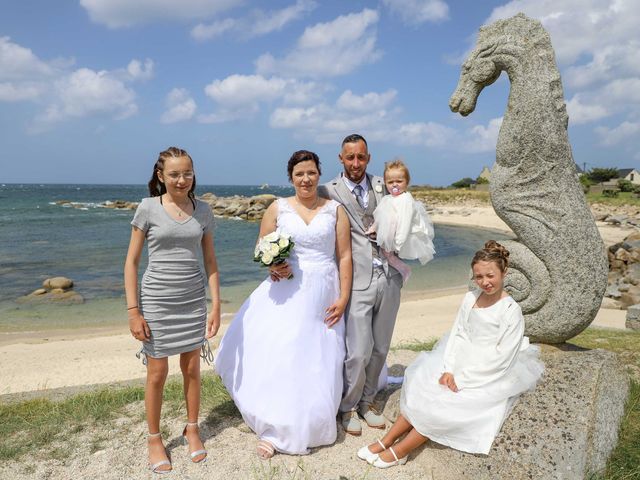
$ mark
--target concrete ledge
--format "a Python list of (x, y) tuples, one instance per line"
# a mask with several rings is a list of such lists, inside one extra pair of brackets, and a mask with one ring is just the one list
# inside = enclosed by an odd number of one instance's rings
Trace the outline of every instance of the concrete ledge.
[[(411, 456), (410, 461), (421, 466), (426, 478), (451, 479), (582, 479), (603, 468), (618, 439), (618, 430), (628, 392), (628, 376), (619, 363), (615, 354), (604, 350), (579, 350), (565, 344), (559, 347), (543, 346), (543, 359), (546, 369), (543, 379), (534, 392), (525, 394), (520, 398), (495, 441), (489, 456), (464, 454), (431, 442)], [(391, 421), (397, 417), (400, 392), (398, 388), (381, 392), (378, 401), (385, 402), (384, 413)], [(389, 360), (391, 375), (398, 375), (417, 353), (397, 350), (391, 354)]]

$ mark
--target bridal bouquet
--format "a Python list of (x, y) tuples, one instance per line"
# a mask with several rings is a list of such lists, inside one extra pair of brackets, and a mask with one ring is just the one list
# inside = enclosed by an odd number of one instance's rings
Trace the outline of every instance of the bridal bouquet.
[(254, 262), (261, 262), (261, 266), (269, 267), (271, 265), (282, 263), (288, 258), (295, 244), (290, 235), (279, 231), (275, 231), (259, 239), (254, 252)]

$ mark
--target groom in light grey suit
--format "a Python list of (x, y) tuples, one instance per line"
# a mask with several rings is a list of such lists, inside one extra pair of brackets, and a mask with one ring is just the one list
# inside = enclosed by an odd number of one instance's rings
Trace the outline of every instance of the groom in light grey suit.
[(383, 195), (387, 193), (383, 179), (366, 173), (370, 157), (366, 140), (358, 134), (352, 134), (343, 140), (339, 159), (343, 166), (343, 172), (331, 181), (320, 187), (319, 192), (322, 196), (336, 200), (344, 206), (350, 220), (353, 264), (353, 277), (351, 297), (345, 313), (346, 329), (346, 355), (344, 371), (344, 389), (340, 409), (344, 429), (348, 434), (361, 435), (362, 429), (358, 414), (373, 428), (385, 428), (384, 417), (372, 407), (374, 397), (377, 392), (378, 380), (388, 353), (400, 300), (402, 281), (400, 273), (388, 264), (386, 258), (375, 242), (375, 236), (365, 234), (373, 221), (373, 212)]

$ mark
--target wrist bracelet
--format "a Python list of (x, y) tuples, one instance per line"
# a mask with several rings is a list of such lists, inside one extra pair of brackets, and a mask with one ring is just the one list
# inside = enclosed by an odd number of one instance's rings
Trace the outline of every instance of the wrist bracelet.
[(139, 307), (137, 306), (139, 305), (134, 305), (136, 306), (128, 307), (127, 310), (129, 310), (134, 309)]

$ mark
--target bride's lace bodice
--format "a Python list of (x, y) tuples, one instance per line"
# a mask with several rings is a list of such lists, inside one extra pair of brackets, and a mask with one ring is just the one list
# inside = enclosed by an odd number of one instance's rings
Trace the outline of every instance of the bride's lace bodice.
[(335, 266), (336, 223), (338, 202), (330, 200), (323, 205), (308, 225), (304, 221), (285, 198), (278, 198), (277, 228), (281, 231), (290, 234), (295, 243), (291, 256), (291, 260), (300, 264), (309, 263), (324, 263), (329, 262)]

